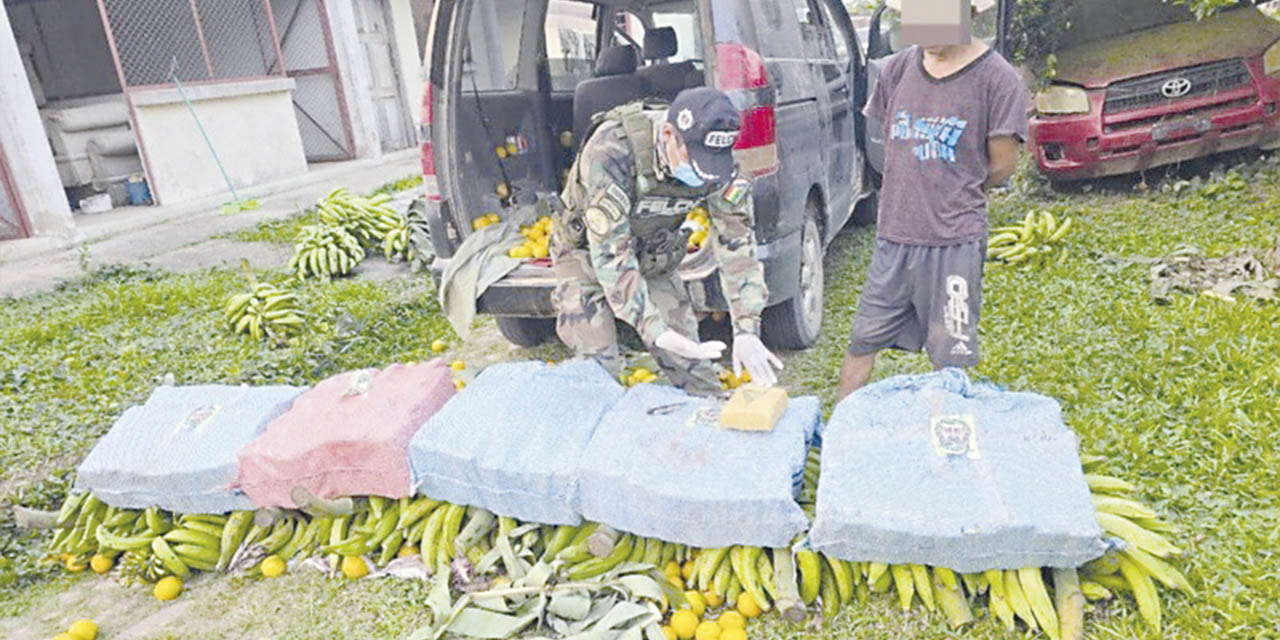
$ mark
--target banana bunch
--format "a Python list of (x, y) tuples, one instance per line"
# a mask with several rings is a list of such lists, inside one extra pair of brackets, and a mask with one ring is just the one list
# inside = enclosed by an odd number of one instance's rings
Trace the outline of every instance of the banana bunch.
[(367, 198), (351, 194), (342, 186), (330, 192), (327, 196), (317, 201), (316, 210), (320, 221), (327, 225), (341, 227), (356, 238), (362, 246), (373, 246), (384, 239), (388, 232), (398, 224), (401, 217), (385, 204), (392, 200), (388, 193), (380, 193)]
[(300, 329), (303, 322), (296, 295), (280, 289), (269, 283), (257, 283), (252, 292), (237, 293), (231, 296), (224, 305), (224, 323), (235, 334), (247, 333), (258, 341), (265, 335), (278, 339)]
[(295, 241), (295, 252), (287, 266), (301, 279), (312, 276), (327, 280), (332, 277), (347, 275), (365, 256), (365, 252), (359, 240), (340, 226), (322, 225), (307, 225), (301, 230)]
[(994, 229), (988, 241), (987, 258), (1013, 265), (1043, 265), (1051, 259), (1055, 259), (1060, 262), (1066, 259), (1069, 249), (1059, 244), (1066, 236), (1073, 224), (1073, 220), (1069, 217), (1059, 222), (1049, 211), (1029, 212), (1020, 224), (1000, 227)]
[(69, 496), (60, 508), (55, 524), (55, 535), (49, 547), (61, 564), (70, 571), (82, 570), (87, 562), (98, 573), (106, 573), (118, 557), (122, 579), (154, 581), (167, 574), (187, 579), (193, 570), (206, 571), (224, 570), (245, 539), (254, 518), (251, 512), (235, 512), (229, 515), (209, 514), (172, 514), (153, 508), (139, 511), (109, 507), (89, 492)]
[(410, 248), (410, 236), (409, 221), (407, 217), (397, 216), (396, 224), (384, 234), (381, 244), (383, 252), (387, 260), (394, 263), (402, 259), (408, 259)]
[(694, 229), (688, 240), (688, 244), (687, 249), (689, 253), (694, 253), (702, 249), (706, 244), (710, 231), (710, 224), (708, 210), (702, 206), (696, 206), (687, 213), (686, 218), (686, 223), (692, 225)]
[[(1169, 525), (1161, 521), (1152, 509), (1126, 496), (1137, 488), (1122, 479), (1096, 473), (1086, 473), (1086, 480), (1090, 486), (1099, 524), (1105, 533), (1125, 541), (1125, 547), (1087, 564), (1081, 570), (1081, 589), (1088, 601), (1112, 599), (1114, 594), (1126, 592), (1132, 595), (1144, 620), (1158, 632), (1161, 627), (1162, 608), (1155, 583), (1193, 595), (1195, 591), (1183, 574), (1165, 560), (1181, 555), (1182, 551), (1162, 535), (1172, 530)], [(1086, 459), (1086, 471), (1101, 459)]]
[(548, 216), (543, 216), (531, 225), (521, 227), (520, 232), (526, 239), (520, 246), (511, 248), (508, 252), (509, 257), (516, 258), (546, 258), (549, 254), (549, 237), (553, 228), (553, 220)]

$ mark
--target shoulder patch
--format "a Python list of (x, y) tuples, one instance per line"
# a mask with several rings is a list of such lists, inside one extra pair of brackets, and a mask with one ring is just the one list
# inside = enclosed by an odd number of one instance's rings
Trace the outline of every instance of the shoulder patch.
[(597, 206), (592, 206), (586, 210), (584, 217), (587, 228), (594, 237), (599, 238), (606, 235), (611, 227), (613, 221), (605, 210)]
[(721, 198), (731, 205), (736, 206), (742, 202), (751, 189), (751, 182), (745, 178), (741, 177), (735, 177), (724, 189), (721, 193)]
[(624, 189), (615, 183), (609, 185), (606, 189), (606, 194), (611, 198), (622, 208), (624, 212), (630, 210), (631, 204), (629, 197)]

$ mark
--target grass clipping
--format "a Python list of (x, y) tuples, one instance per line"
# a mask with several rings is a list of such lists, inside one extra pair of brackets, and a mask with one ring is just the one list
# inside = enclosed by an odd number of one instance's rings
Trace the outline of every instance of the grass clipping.
[(1239, 295), (1262, 301), (1274, 301), (1280, 288), (1280, 236), (1270, 251), (1244, 249), (1224, 256), (1213, 258), (1206, 257), (1198, 247), (1182, 245), (1163, 258), (1152, 260), (1150, 292), (1153, 299), (1162, 304), (1170, 303), (1174, 292), (1196, 293), (1234, 303)]

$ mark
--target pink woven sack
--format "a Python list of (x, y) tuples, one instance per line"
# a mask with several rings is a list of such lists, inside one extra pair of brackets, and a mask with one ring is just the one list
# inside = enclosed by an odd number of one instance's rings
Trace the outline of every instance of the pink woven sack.
[(332, 376), (297, 397), (291, 409), (268, 424), (264, 433), (239, 452), (239, 469), (236, 484), (258, 507), (294, 507), (290, 491), (299, 486), (324, 499), (355, 495), (376, 495), (394, 498), (410, 496), (410, 474), (406, 447), (415, 432), (456, 392), (450, 370), (439, 358), (413, 366), (394, 364), (384, 369), (362, 369)]

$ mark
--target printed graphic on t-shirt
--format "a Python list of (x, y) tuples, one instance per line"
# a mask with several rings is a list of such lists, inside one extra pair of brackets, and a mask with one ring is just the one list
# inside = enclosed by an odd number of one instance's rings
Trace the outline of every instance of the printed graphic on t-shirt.
[(896, 121), (891, 125), (890, 140), (921, 140), (925, 142), (914, 147), (913, 152), (920, 161), (939, 159), (952, 163), (956, 162), (956, 149), (968, 122), (954, 116), (944, 117), (937, 116), (915, 118), (907, 111), (901, 110), (896, 113)]

